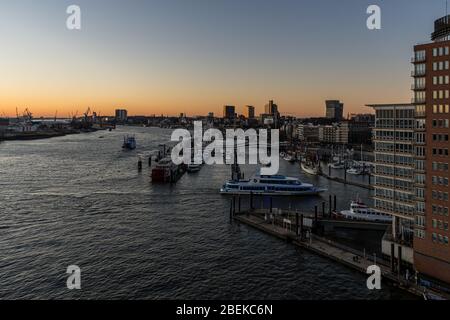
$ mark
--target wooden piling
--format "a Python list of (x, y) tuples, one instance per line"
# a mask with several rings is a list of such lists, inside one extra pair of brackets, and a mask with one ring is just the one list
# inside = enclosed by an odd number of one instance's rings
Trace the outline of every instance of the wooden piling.
[(239, 194), (238, 199), (238, 213), (242, 212), (241, 211), (241, 197)]
[(331, 219), (332, 213), (332, 197), (330, 193), (329, 198), (329, 216)]
[(391, 272), (394, 273), (395, 271), (395, 244), (393, 243), (391, 243)]
[(347, 171), (348, 167), (347, 166), (347, 162), (345, 162), (344, 173), (344, 183), (347, 183)]
[(304, 216), (305, 215), (301, 214), (300, 223), (300, 236), (302, 240), (304, 237)]

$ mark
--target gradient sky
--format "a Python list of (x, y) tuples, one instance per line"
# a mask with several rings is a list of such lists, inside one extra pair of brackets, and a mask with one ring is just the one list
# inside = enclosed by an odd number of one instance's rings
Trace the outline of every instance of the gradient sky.
[[(324, 114), (324, 99), (342, 99), (346, 106), (345, 113), (370, 111), (364, 105), (368, 103), (409, 102), (411, 97), (410, 61), (413, 44), (430, 40), (434, 20), (445, 14), (445, 0), (169, 0), (10, 0), (1, 0), (0, 6), (0, 115), (15, 115), (16, 106), (21, 114), (26, 106), (36, 115), (53, 116), (56, 109), (61, 117), (77, 110), (81, 113), (89, 106), (103, 115), (112, 114), (115, 107), (126, 107), (131, 114), (175, 114), (202, 115), (212, 111), (220, 115), (224, 104), (235, 104), (240, 114), (248, 104), (255, 105), (259, 114), (269, 99), (274, 99), (282, 112), (299, 116), (320, 116)], [(66, 30), (66, 7), (76, 3), (82, 8), (82, 31)], [(382, 7), (382, 31), (369, 31), (366, 27), (366, 9), (372, 3)]]

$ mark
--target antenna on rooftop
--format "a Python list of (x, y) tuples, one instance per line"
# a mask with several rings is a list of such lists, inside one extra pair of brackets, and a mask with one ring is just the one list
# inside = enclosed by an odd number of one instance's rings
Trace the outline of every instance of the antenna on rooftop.
[(448, 0), (446, 0), (445, 15), (445, 21), (448, 22)]

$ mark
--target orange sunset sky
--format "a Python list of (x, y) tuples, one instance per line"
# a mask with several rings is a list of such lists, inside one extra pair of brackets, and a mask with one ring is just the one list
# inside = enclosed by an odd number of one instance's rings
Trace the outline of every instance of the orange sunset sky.
[(39, 2), (26, 0), (0, 3), (0, 35), (2, 42), (0, 53), (0, 116), (15, 116), (17, 107), (20, 115), (26, 107), (36, 116), (65, 117), (77, 111), (81, 115), (88, 107), (102, 115), (113, 115), (116, 108), (127, 108), (130, 115), (177, 114), (204, 115), (211, 111), (220, 116), (224, 104), (236, 105), (238, 113), (243, 113), (246, 105), (254, 105), (258, 114), (270, 98), (276, 101), (282, 114), (301, 116), (323, 116), (325, 111), (324, 100), (339, 99), (345, 103), (344, 113), (372, 112), (365, 104), (410, 102), (410, 60), (413, 45), (429, 38), (433, 19), (439, 15), (439, 7), (423, 1), (389, 1), (383, 7), (383, 29), (371, 32), (366, 27), (368, 1), (351, 0), (342, 2), (318, 0), (270, 2), (266, 1), (195, 1), (189, 4), (185, 1), (78, 1), (82, 11), (82, 31), (69, 31), (65, 25), (67, 1), (44, 0)]

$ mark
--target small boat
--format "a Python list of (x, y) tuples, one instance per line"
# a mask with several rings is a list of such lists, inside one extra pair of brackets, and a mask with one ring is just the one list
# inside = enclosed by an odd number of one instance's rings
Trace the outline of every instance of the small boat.
[(153, 183), (158, 182), (165, 183), (173, 181), (176, 176), (178, 172), (178, 166), (173, 163), (171, 159), (172, 158), (163, 158), (158, 162), (156, 166), (152, 171), (151, 175)]
[(283, 157), (284, 160), (290, 162), (290, 163), (294, 163), (296, 161), (295, 156), (288, 154), (286, 154), (285, 157)]
[(124, 140), (122, 148), (125, 149), (132, 150), (136, 149), (136, 141), (134, 136), (127, 136), (123, 138), (125, 139)]
[(360, 168), (356, 167), (353, 167), (347, 170), (347, 174), (354, 175), (361, 175), (365, 172)]
[(318, 175), (320, 172), (320, 166), (312, 164), (313, 163), (303, 163), (302, 161), (301, 165), (301, 169), (306, 173), (312, 175)]
[(373, 222), (381, 222), (388, 223), (392, 222), (392, 216), (379, 212), (374, 209), (370, 208), (366, 205), (360, 200), (352, 201), (350, 205), (350, 210), (346, 210), (339, 212), (341, 213), (336, 213), (337, 216), (345, 219), (352, 220), (364, 221)]
[(196, 173), (200, 171), (201, 169), (201, 165), (193, 164), (191, 164), (187, 166), (187, 172), (190, 173)]
[(330, 164), (330, 167), (337, 170), (345, 169), (345, 164), (346, 163), (338, 161), (340, 162), (334, 162)]
[(282, 196), (300, 196), (317, 195), (328, 190), (315, 186), (314, 185), (301, 182), (298, 178), (288, 177), (281, 175), (265, 176), (267, 175), (256, 175), (249, 180), (231, 180), (224, 184), (220, 191), (221, 194), (235, 195), (246, 194)]

